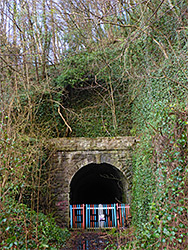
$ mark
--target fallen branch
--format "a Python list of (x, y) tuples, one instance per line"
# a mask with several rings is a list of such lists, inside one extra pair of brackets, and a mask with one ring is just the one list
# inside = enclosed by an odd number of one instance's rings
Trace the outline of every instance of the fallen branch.
[(66, 126), (67, 126), (70, 131), (71, 133), (72, 131), (72, 130), (68, 123), (67, 123), (65, 119), (61, 113), (60, 110), (60, 105), (58, 108), (58, 112), (60, 116), (64, 122)]

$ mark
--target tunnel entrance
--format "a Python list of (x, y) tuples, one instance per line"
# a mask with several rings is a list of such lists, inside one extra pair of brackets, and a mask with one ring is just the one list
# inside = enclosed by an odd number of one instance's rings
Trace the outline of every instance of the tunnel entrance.
[(125, 177), (122, 172), (115, 167), (109, 164), (105, 163), (97, 164), (93, 163), (85, 166), (80, 169), (74, 176), (70, 184), (70, 204), (102, 204), (107, 203), (105, 204), (116, 203), (126, 203), (126, 181)]

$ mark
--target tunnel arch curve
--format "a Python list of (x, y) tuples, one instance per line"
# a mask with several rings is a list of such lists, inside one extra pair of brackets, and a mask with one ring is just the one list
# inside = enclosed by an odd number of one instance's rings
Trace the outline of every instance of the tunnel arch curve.
[(128, 187), (128, 183), (125, 176), (119, 169), (112, 165), (108, 163), (101, 163), (99, 164), (95, 163), (91, 163), (84, 166), (78, 170), (72, 178), (70, 184), (70, 189), (69, 204), (97, 204), (124, 203), (128, 203), (127, 191)]
[(50, 184), (51, 185), (50, 189), (52, 200), (49, 199), (50, 205), (53, 209), (57, 223), (61, 226), (67, 226), (69, 223), (69, 206), (72, 198), (70, 194), (71, 192), (71, 183), (77, 173), (92, 164), (96, 165), (105, 166), (105, 164), (111, 167), (112, 165), (117, 177), (121, 177), (124, 181), (123, 187), (125, 195), (124, 200), (120, 196), (121, 200), (129, 204), (131, 203), (132, 172), (132, 153), (136, 141), (135, 137), (116, 137), (112, 138), (63, 138), (53, 139), (49, 142), (53, 152), (50, 158), (49, 164)]
[[(106, 164), (111, 165), (118, 169), (118, 170), (122, 172), (122, 173), (125, 177), (127, 180), (127, 182), (131, 187), (132, 183), (132, 169), (130, 166), (130, 161), (124, 162), (118, 161), (118, 159), (117, 154), (116, 157), (117, 159), (114, 159), (113, 154), (110, 154), (110, 157), (108, 154), (108, 159), (105, 160), (107, 161), (101, 161), (100, 159), (100, 155), (95, 156), (92, 160), (88, 160), (89, 156), (88, 158), (86, 154), (85, 157), (85, 159), (81, 160), (71, 167), (72, 169), (71, 174), (69, 177), (69, 187), (74, 176), (77, 172), (78, 171), (84, 167), (91, 164)], [(104, 153), (105, 152), (101, 153), (104, 154)]]

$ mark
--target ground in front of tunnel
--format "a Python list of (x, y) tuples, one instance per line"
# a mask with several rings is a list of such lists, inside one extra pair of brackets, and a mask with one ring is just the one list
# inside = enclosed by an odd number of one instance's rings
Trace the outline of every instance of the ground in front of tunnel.
[(113, 246), (117, 245), (117, 243), (113, 236), (106, 232), (98, 231), (72, 231), (69, 239), (66, 243), (66, 245), (60, 250), (96, 250), (113, 249), (109, 246), (115, 245)]

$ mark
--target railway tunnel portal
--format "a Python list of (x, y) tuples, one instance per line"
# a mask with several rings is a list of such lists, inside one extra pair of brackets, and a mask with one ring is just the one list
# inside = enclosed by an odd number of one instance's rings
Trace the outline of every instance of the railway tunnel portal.
[(57, 223), (61, 226), (69, 226), (70, 221), (69, 212), (69, 206), (75, 204), (99, 204), (122, 203), (131, 204), (132, 172), (132, 152), (136, 143), (136, 137), (123, 137), (103, 138), (64, 138), (52, 139), (49, 146), (52, 153), (49, 163), (50, 197), (49, 203), (53, 210)]

